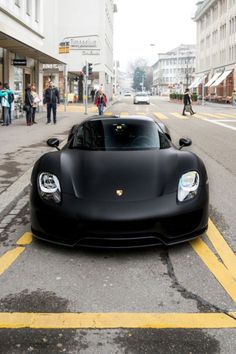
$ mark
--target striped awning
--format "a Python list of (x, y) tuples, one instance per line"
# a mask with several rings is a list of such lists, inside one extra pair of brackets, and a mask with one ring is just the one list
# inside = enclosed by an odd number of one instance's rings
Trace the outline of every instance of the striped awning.
[(223, 72), (218, 72), (216, 73), (215, 73), (213, 77), (206, 83), (205, 87), (210, 87), (218, 78), (222, 73)]
[(226, 70), (226, 72), (225, 70), (219, 78), (218, 76), (218, 79), (210, 86), (217, 86), (225, 80), (228, 75), (233, 71), (231, 70)]

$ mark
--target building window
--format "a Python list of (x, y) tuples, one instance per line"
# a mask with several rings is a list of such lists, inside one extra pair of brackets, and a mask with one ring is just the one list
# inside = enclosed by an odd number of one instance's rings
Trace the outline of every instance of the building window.
[(19, 7), (21, 6), (20, 0), (15, 0), (15, 5)]
[(26, 11), (27, 15), (31, 16), (32, 10), (32, 0), (27, 0), (26, 3)]

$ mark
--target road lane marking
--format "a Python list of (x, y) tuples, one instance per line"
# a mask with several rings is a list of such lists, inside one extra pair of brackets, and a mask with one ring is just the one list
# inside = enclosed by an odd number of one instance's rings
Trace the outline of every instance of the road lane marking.
[(190, 243), (194, 250), (202, 260), (224, 289), (225, 289), (228, 294), (233, 300), (235, 303), (236, 301), (236, 282), (232, 276), (232, 275), (228, 269), (220, 262), (204, 241), (199, 238), (192, 241), (190, 241)]
[(192, 116), (200, 119), (204, 119), (203, 120), (207, 118), (202, 115), (197, 113)]
[(219, 113), (218, 115), (222, 117), (231, 118), (232, 118), (236, 119), (236, 116), (232, 114), (224, 114), (226, 113), (222, 114)]
[(26, 232), (18, 239), (16, 243), (19, 247), (15, 247), (14, 249), (8, 251), (0, 257), (0, 275), (2, 275), (16, 260), (24, 251), (25, 249), (25, 247), (21, 247), (27, 245), (28, 245), (32, 243), (32, 233), (30, 232)]
[(31, 232), (27, 232), (15, 243), (18, 245), (25, 246), (23, 245), (28, 245), (32, 243), (32, 234)]
[(236, 281), (236, 256), (223, 237), (211, 220), (209, 219), (208, 225), (208, 229), (206, 233), (207, 236), (211, 242), (221, 259), (230, 272)]
[[(17, 329), (21, 328), (44, 329), (101, 329), (124, 328), (195, 328), (193, 329), (200, 328), (236, 328), (236, 320), (229, 316), (223, 313), (16, 313), (0, 313), (0, 328)], [(236, 311), (228, 314), (236, 317)]]
[(8, 251), (0, 257), (0, 275), (2, 275), (15, 261), (19, 256), (20, 254), (24, 252), (25, 248), (23, 247), (17, 247), (13, 249)]
[(168, 117), (160, 112), (155, 112), (157, 113), (153, 113), (157, 118), (161, 120), (165, 120), (170, 119)]
[(106, 111), (105, 113), (104, 111), (104, 116), (108, 116), (113, 115), (112, 111)]
[(143, 112), (137, 111), (137, 113), (136, 111), (137, 115), (145, 115), (145, 112)]
[(217, 114), (204, 113), (200, 113), (203, 114), (205, 116), (215, 118), (221, 118), (223, 117)]
[(127, 112), (120, 112), (120, 116), (128, 116), (130, 114)]
[(175, 112), (174, 112), (170, 114), (180, 119), (189, 119), (189, 116), (183, 116), (182, 114)]
[[(221, 126), (235, 131), (236, 129), (236, 127), (235, 127), (225, 124), (221, 121), (212, 120), (208, 119), (205, 119), (205, 121)], [(225, 123), (225, 120), (224, 121)]]

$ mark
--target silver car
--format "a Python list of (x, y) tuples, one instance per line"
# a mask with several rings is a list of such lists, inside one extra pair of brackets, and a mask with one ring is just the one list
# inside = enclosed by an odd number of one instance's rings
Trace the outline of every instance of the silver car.
[(150, 104), (150, 99), (147, 93), (145, 92), (140, 92), (135, 94), (133, 103), (135, 104), (142, 103)]

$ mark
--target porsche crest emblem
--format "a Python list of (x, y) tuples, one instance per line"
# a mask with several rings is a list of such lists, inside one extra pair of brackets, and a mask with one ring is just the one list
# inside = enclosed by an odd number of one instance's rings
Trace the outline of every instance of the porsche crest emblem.
[(124, 194), (124, 191), (121, 189), (117, 189), (116, 191), (116, 195), (120, 197)]

